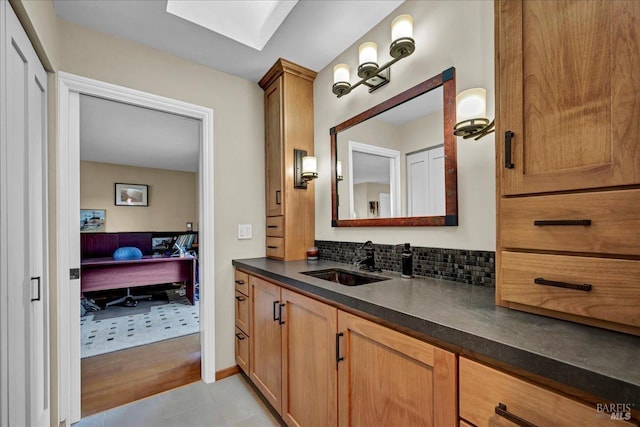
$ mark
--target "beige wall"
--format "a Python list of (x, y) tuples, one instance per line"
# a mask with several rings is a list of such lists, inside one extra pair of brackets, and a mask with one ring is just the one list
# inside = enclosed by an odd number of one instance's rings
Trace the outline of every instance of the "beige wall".
[[(186, 222), (192, 222), (197, 228), (197, 174), (188, 172), (128, 166), (86, 161), (80, 161), (80, 209), (106, 209), (106, 232), (139, 231), (177, 231), (186, 230)], [(144, 184), (149, 186), (149, 207), (114, 206), (114, 183)]]
[[(393, 244), (408, 241), (411, 245), (481, 250), (495, 250), (495, 224), (494, 135), (490, 135), (479, 141), (464, 141), (458, 137), (458, 168), (459, 227), (398, 228), (394, 227), (331, 228), (330, 175), (330, 150), (329, 129), (363, 111), (435, 75), (452, 66), (456, 68), (457, 91), (480, 86), (487, 90), (487, 114), (492, 119), (494, 115), (493, 24), (493, 1), (406, 1), (366, 35), (341, 54), (319, 73), (314, 86), (315, 153), (318, 158), (319, 179), (314, 182), (316, 186), (316, 240), (361, 241), (372, 240), (376, 243)], [(404, 13), (410, 13), (414, 19), (414, 35), (416, 50), (413, 55), (393, 65), (390, 84), (370, 94), (364, 87), (357, 88), (348, 95), (338, 99), (331, 92), (333, 81), (332, 69), (335, 64), (343, 62), (350, 64), (354, 84), (358, 58), (358, 45), (367, 40), (378, 43), (380, 63), (389, 58), (390, 26), (392, 18)]]
[[(71, 73), (211, 108), (214, 112), (214, 147), (215, 235), (202, 235), (202, 239), (215, 238), (215, 272), (216, 370), (235, 365), (234, 340), (233, 270), (231, 259), (265, 256), (264, 163), (264, 126), (263, 93), (257, 84), (129, 41), (93, 31), (83, 26), (60, 20), (60, 70)], [(236, 240), (237, 223), (253, 223), (253, 240)]]

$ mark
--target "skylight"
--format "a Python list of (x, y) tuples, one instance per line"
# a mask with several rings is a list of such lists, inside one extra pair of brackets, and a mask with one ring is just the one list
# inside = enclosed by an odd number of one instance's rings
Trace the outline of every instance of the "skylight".
[(225, 0), (167, 0), (167, 12), (194, 23), (260, 51), (261, 51), (299, 0), (237, 0), (233, 1)]

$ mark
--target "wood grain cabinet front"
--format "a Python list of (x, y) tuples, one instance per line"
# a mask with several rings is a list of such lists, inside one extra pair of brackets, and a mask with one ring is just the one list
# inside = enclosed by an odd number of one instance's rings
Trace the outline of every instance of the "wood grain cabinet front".
[(250, 360), (249, 355), (250, 351), (249, 338), (251, 334), (250, 329), (251, 321), (250, 323), (251, 310), (249, 280), (249, 275), (241, 270), (235, 270), (235, 279), (235, 335), (236, 339), (235, 348), (236, 364), (247, 374), (249, 374)]
[(251, 340), (251, 379), (289, 426), (335, 426), (337, 418), (335, 353), (336, 309), (323, 303), (282, 288), (276, 284), (250, 275), (250, 282), (253, 298), (253, 320)]
[[(461, 357), (459, 363), (460, 417), (478, 427), (545, 426), (565, 427), (586, 426), (625, 426), (629, 427), (638, 425), (633, 421), (623, 421), (631, 418), (631, 412), (616, 413), (614, 417), (607, 411), (599, 411), (596, 405), (588, 405), (566, 397), (558, 393), (471, 360)], [(616, 420), (619, 414), (622, 420)]]
[[(640, 80), (636, 77), (640, 62), (640, 2), (622, 0), (596, 1), (496, 0), (495, 7), (497, 233), (496, 256), (496, 301), (498, 305), (633, 334), (640, 335), (638, 301), (640, 282), (628, 275), (637, 273), (636, 263), (640, 254), (640, 112), (637, 96), (640, 91)], [(593, 285), (591, 290), (568, 290), (565, 283)], [(553, 281), (564, 284), (552, 289)], [(523, 265), (523, 257), (532, 264)], [(514, 254), (525, 251), (529, 256)]]
[(452, 427), (458, 425), (457, 397), (457, 358), (455, 354), (351, 314), (338, 311), (339, 346), (337, 355), (340, 360), (338, 366), (339, 426), (417, 426)]
[(289, 426), (386, 426), (409, 425), (453, 427), (457, 425), (457, 355), (343, 311), (330, 305), (290, 290), (275, 283), (249, 275), (251, 301), (250, 378)]
[[(258, 84), (264, 90), (265, 110), (266, 203), (267, 229), (267, 257), (288, 260), (300, 260), (306, 258), (306, 249), (313, 246), (315, 231), (315, 207), (314, 184), (310, 183), (306, 188), (296, 188), (294, 176), (294, 149), (305, 150), (309, 156), (313, 155), (314, 146), (313, 103), (313, 81), (318, 73), (280, 58), (263, 77)], [(279, 238), (277, 244), (270, 238)]]

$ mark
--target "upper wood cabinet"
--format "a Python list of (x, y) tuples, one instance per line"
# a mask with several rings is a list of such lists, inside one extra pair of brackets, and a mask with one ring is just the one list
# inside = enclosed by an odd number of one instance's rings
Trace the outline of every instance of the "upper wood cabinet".
[[(499, 151), (497, 162), (501, 172), (501, 195), (511, 195), (620, 186), (640, 183), (640, 80), (637, 75), (640, 64), (640, 2), (621, 0), (566, 1), (530, 0), (501, 0), (496, 5), (497, 94), (499, 106), (497, 113), (497, 140), (503, 149)], [(508, 151), (509, 132), (513, 133)]]
[(294, 169), (294, 149), (305, 150), (309, 156), (314, 153), (313, 105), (313, 82), (317, 73), (280, 58), (258, 83), (265, 92), (265, 148), (266, 170), (266, 213), (268, 225), (271, 221), (283, 225), (280, 229), (268, 234), (266, 256), (274, 258), (288, 260), (298, 260), (306, 258), (306, 249), (314, 245), (315, 227), (315, 207), (314, 184), (310, 183), (305, 189), (295, 188)]
[(267, 217), (280, 216), (284, 215), (282, 199), (283, 179), (284, 174), (283, 167), (283, 142), (282, 133), (283, 129), (282, 96), (282, 87), (283, 77), (278, 77), (265, 91), (265, 133), (266, 155), (266, 213)]

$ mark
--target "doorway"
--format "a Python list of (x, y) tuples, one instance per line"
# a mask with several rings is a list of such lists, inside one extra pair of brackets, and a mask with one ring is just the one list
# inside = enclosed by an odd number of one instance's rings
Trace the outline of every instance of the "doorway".
[[(213, 110), (203, 107), (155, 95), (66, 73), (60, 72), (58, 76), (58, 121), (57, 182), (57, 281), (58, 285), (59, 389), (60, 417), (70, 423), (80, 420), (80, 307), (78, 300), (80, 293), (80, 242), (79, 121), (80, 95), (87, 95), (200, 120), (198, 180), (198, 202), (199, 230), (202, 236), (213, 236), (214, 218), (213, 201)], [(212, 239), (204, 238), (199, 248), (199, 257), (208, 261), (200, 265), (200, 295), (201, 307), (207, 307), (200, 315), (201, 379), (206, 382), (215, 381), (214, 320), (214, 247)]]

